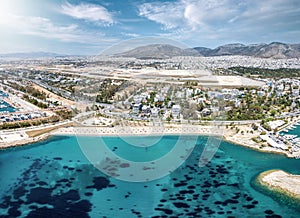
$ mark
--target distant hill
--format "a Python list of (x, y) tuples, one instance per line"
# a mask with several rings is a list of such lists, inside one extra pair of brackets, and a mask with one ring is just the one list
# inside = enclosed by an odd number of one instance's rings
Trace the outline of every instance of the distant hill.
[(16, 53), (0, 54), (0, 58), (9, 58), (24, 59), (28, 59), (45, 58), (63, 57), (67, 55), (64, 55), (55, 53), (43, 52), (31, 52), (27, 53)]
[(251, 45), (235, 44), (230, 44), (221, 46), (214, 49), (209, 49), (205, 50), (204, 51), (202, 47), (198, 47), (194, 48), (196, 50), (201, 54), (204, 56), (210, 56), (233, 55), (238, 55), (258, 57), (265, 58), (299, 58), (300, 56), (300, 44), (288, 44), (277, 42), (272, 42), (274, 43), (266, 44), (255, 44)]
[(176, 56), (196, 56), (200, 55), (196, 50), (190, 49), (182, 49), (178, 47), (172, 45), (164, 44), (150, 44), (152, 45), (141, 46), (133, 49), (129, 51), (117, 54), (116, 55), (116, 56), (127, 57), (134, 57), (140, 59), (145, 59), (156, 58), (161, 59), (170, 58)]
[(166, 44), (154, 44), (143, 46), (138, 47), (126, 52), (120, 53), (115, 56), (128, 57), (134, 57), (140, 59), (159, 58), (163, 59), (166, 58), (170, 58), (176, 56), (202, 56), (206, 57), (217, 56), (225, 56), (236, 55), (257, 57), (266, 58), (300, 58), (300, 44), (287, 44), (278, 42), (274, 42), (269, 44), (254, 44), (250, 45), (238, 44), (229, 44), (220, 46), (214, 49), (203, 47), (199, 47), (184, 49), (174, 46)]

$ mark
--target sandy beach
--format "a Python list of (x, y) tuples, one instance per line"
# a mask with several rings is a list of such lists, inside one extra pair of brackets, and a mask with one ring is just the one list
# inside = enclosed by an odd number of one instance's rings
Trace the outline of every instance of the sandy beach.
[(270, 170), (272, 171), (267, 171), (260, 174), (257, 178), (258, 182), (269, 189), (278, 193), (287, 195), (287, 196), (297, 200), (298, 200), (300, 204), (300, 175), (293, 175), (285, 172), (281, 170)]
[(61, 124), (43, 128), (36, 128), (39, 133), (39, 131), (43, 132), (37, 136), (30, 136), (29, 131), (22, 131), (0, 132), (0, 149), (3, 149), (11, 147), (21, 146), (44, 140), (50, 136), (57, 135), (63, 135), (86, 136), (140, 136), (163, 135), (197, 135), (218, 136), (222, 137), (224, 133), (225, 129), (224, 127), (211, 126), (189, 125), (181, 125), (175, 124), (163, 126), (124, 126), (108, 127), (86, 126), (80, 126), (72, 127), (74, 126), (61, 127), (60, 125), (64, 125), (66, 124)]
[[(24, 146), (25, 145), (34, 143), (45, 140), (46, 139), (51, 135), (47, 133), (36, 137), (29, 137), (25, 135), (24, 136), (24, 137), (19, 136), (19, 135), (14, 137), (17, 137), (14, 140), (12, 139), (0, 142), (0, 150), (2, 149), (6, 149), (12, 147)], [(8, 138), (10, 136), (9, 134)]]
[(37, 129), (43, 133), (37, 137), (30, 134), (27, 136), (25, 131), (17, 131), (6, 136), (2, 133), (2, 141), (0, 140), (0, 148), (3, 149), (10, 147), (20, 146), (43, 140), (52, 135), (96, 136), (140, 136), (163, 135), (195, 135), (218, 136), (229, 142), (242, 146), (257, 150), (256, 151), (282, 154), (292, 158), (298, 157), (298, 153), (291, 153), (287, 150), (283, 150), (269, 146), (263, 146), (259, 143), (254, 142), (252, 139), (260, 135), (260, 131), (248, 131), (251, 129), (249, 125), (240, 125), (237, 127), (241, 130), (238, 132), (234, 129), (218, 125), (202, 125), (180, 124), (165, 124), (162, 126), (154, 126), (144, 125), (140, 126), (130, 125), (110, 127), (96, 126), (64, 126), (62, 125), (54, 125), (53, 127), (41, 128)]
[(207, 126), (191, 125), (169, 125), (167, 126), (153, 126), (155, 127), (147, 126), (138, 126), (134, 127), (130, 126), (104, 127), (73, 127), (61, 128), (51, 132), (51, 135), (73, 135), (94, 136), (129, 136), (133, 135), (137, 136), (158, 135), (179, 135), (183, 134), (188, 135), (206, 135), (223, 136), (225, 129), (224, 127)]
[(263, 152), (267, 152), (283, 154), (289, 157), (294, 157), (290, 152), (267, 146), (262, 146), (251, 139), (260, 135), (259, 131), (249, 132), (249, 125), (239, 125), (240, 131), (238, 133), (233, 129), (227, 128), (224, 126), (210, 125), (170, 124), (166, 124), (163, 126), (117, 126), (113, 127), (93, 126), (69, 126), (65, 127), (49, 128), (49, 131), (44, 131), (44, 134), (37, 137), (28, 137), (25, 131), (15, 133), (13, 137), (7, 136), (6, 140), (0, 141), (0, 148), (4, 149), (4, 148), (17, 146), (31, 143), (42, 140), (52, 135), (98, 136), (140, 136), (163, 135), (198, 135), (217, 136), (221, 137), (225, 140), (235, 144), (240, 145)]
[(23, 146), (29, 144), (45, 140), (46, 139), (50, 136), (51, 136), (51, 132), (52, 130), (61, 128), (65, 126), (71, 125), (74, 123), (69, 121), (65, 121), (65, 122), (58, 123), (53, 125), (46, 125), (42, 127), (33, 127), (14, 130), (4, 130), (0, 131), (0, 149), (5, 149), (11, 147)]
[(238, 134), (234, 129), (225, 128), (225, 126), (216, 126), (212, 125), (208, 126), (196, 125), (186, 125), (171, 124), (163, 126), (131, 126), (101, 127), (97, 127), (93, 126), (61, 128), (51, 132), (51, 135), (65, 135), (98, 136), (140, 136), (163, 135), (196, 135), (217, 136), (221, 137), (225, 140), (232, 143), (259, 151), (264, 152), (282, 154), (288, 156), (286, 157), (294, 158), (299, 155), (297, 153), (291, 154), (288, 150), (283, 150), (269, 146), (261, 146), (260, 144), (253, 141), (252, 138), (260, 136), (260, 131), (253, 131), (253, 133), (248, 132), (250, 126), (246, 125), (240, 126), (239, 127), (241, 131)]

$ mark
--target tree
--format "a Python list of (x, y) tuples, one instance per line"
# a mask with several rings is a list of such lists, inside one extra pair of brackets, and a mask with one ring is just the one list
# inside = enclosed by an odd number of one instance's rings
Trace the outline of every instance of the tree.
[(258, 126), (256, 124), (252, 124), (252, 129), (254, 130), (258, 130)]
[(270, 112), (270, 114), (273, 118), (276, 114), (278, 112), (274, 109), (273, 108)]

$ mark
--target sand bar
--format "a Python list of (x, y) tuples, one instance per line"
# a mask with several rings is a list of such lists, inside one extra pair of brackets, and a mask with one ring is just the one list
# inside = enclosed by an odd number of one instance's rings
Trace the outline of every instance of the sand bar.
[(257, 179), (260, 184), (266, 187), (271, 190), (287, 196), (297, 200), (300, 202), (300, 175), (296, 175), (290, 174), (281, 170), (270, 170), (272, 171), (267, 171), (260, 174)]

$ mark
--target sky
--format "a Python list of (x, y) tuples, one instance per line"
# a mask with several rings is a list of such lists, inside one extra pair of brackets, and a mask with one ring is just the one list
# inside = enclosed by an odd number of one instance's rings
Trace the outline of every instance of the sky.
[(0, 53), (29, 52), (43, 51), (64, 54), (91, 55), (101, 54), (101, 52), (121, 43), (125, 44), (133, 39), (148, 41), (149, 37), (153, 39), (161, 39), (179, 42), (189, 47), (205, 47), (214, 48), (221, 45), (233, 43), (251, 44), (276, 42), (295, 43), (300, 43), (300, 0), (168, 0), (153, 0), (149, 1), (143, 0), (43, 0), (0, 0)]

